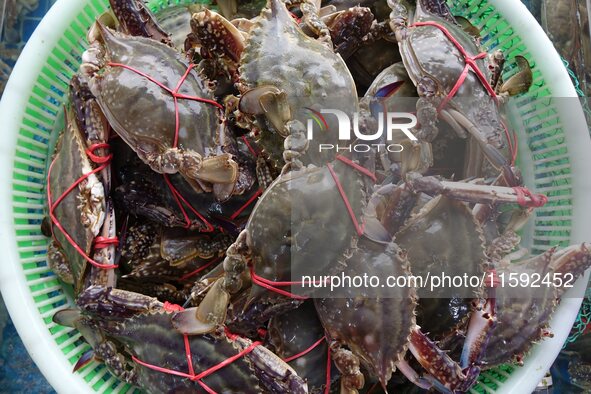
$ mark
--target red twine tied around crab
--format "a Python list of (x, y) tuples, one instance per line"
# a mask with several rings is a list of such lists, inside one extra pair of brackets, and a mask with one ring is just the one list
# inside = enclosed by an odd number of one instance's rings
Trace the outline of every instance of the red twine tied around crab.
[[(364, 223), (359, 223), (351, 205), (341, 184), (340, 181), (331, 164), (327, 164), (327, 167), (334, 181), (341, 196), (355, 228), (358, 235), (361, 236), (364, 234)], [(362, 174), (367, 176), (375, 182), (377, 180), (376, 176), (372, 172), (349, 159), (343, 156), (339, 155), (336, 158), (336, 159), (351, 167)]]
[[(306, 355), (317, 347), (323, 342), (327, 339), (325, 335), (317, 341), (308, 348), (301, 352), (297, 354), (284, 359), (282, 360), (287, 363), (288, 363)], [(326, 375), (325, 388), (324, 393), (329, 394), (330, 390), (331, 376), (331, 357), (330, 348), (328, 348), (327, 355)]]
[[(280, 289), (279, 287), (285, 287), (295, 285), (301, 285), (303, 281), (272, 281), (260, 276), (255, 273), (253, 264), (249, 262), (249, 268), (252, 282), (257, 285), (276, 293), (297, 300), (307, 300), (309, 297), (294, 294), (288, 291)], [(363, 235), (364, 231), (364, 224), (359, 224), (359, 222), (338, 177), (331, 164), (327, 164), (327, 167), (335, 183), (355, 228), (359, 236)], [(375, 175), (366, 168), (341, 155), (339, 155), (335, 158), (340, 161), (373, 180), (375, 182), (377, 179)]]
[[(175, 129), (174, 138), (172, 146), (174, 148), (178, 147), (180, 124), (179, 106), (178, 103), (179, 99), (183, 99), (205, 103), (214, 106), (222, 111), (223, 106), (214, 100), (199, 97), (195, 96), (191, 96), (179, 93), (181, 87), (188, 77), (191, 71), (196, 65), (190, 64), (184, 74), (179, 81), (174, 89), (171, 89), (147, 74), (128, 65), (110, 62), (107, 64), (112, 67), (120, 67), (133, 72), (147, 79), (158, 86), (173, 97), (175, 112)], [(203, 232), (211, 232), (215, 230), (214, 226), (189, 203), (181, 194), (171, 182), (167, 174), (163, 174), (164, 179), (184, 217), (186, 224), (186, 228), (191, 227), (191, 220), (183, 204), (187, 206), (189, 210), (195, 214), (205, 225)]]
[(303, 283), (301, 282), (293, 282), (287, 281), (283, 282), (275, 281), (271, 281), (260, 276), (255, 273), (253, 265), (249, 263), (249, 270), (252, 282), (257, 285), (276, 293), (293, 299), (300, 300), (305, 300), (309, 298), (309, 297), (297, 295), (287, 291), (277, 288), (278, 287), (282, 287), (294, 285)]
[[(56, 159), (53, 160), (48, 170), (47, 181), (47, 197), (50, 219), (52, 223), (52, 232), (53, 234), (55, 225), (79, 255), (83, 257), (87, 262), (96, 267), (102, 269), (115, 269), (119, 265), (101, 264), (93, 259), (80, 247), (66, 230), (55, 215), (55, 210), (64, 199), (77, 187), (90, 176), (98, 173), (108, 167), (112, 158), (112, 154), (105, 156), (99, 156), (94, 153), (97, 149), (105, 149), (109, 147), (106, 143), (91, 145), (86, 151), (91, 161), (100, 165), (88, 173), (84, 174), (71, 185), (54, 201), (51, 191), (51, 174)], [(94, 238), (94, 250), (99, 249), (118, 244), (118, 240), (116, 237), (112, 238), (99, 237)]]
[[(438, 23), (433, 21), (425, 21), (423, 22), (416, 22), (410, 27), (431, 26), (438, 28), (456, 47), (464, 59), (465, 66), (455, 85), (439, 106), (438, 111), (441, 111), (451, 100), (457, 93), (467, 77), (470, 70), (472, 70), (488, 93), (498, 105), (497, 95), (484, 74), (479, 68), (476, 61), (484, 58), (488, 55), (484, 52), (471, 57), (460, 43), (445, 27)], [(516, 134), (512, 139), (505, 123), (501, 121), (504, 131), (506, 140), (508, 141), (511, 158), (511, 164), (515, 163), (517, 152), (517, 143)]]
[[(517, 201), (520, 206), (527, 208), (536, 208), (544, 206), (548, 200), (547, 196), (540, 194), (533, 194), (531, 191), (524, 187), (513, 187), (513, 191), (514, 190), (517, 196)], [(530, 197), (528, 201), (526, 197)]]
[[(258, 346), (262, 343), (257, 341), (253, 343), (235, 355), (226, 359), (219, 363), (197, 374), (194, 369), (188, 334), (183, 334), (183, 340), (188, 369), (188, 373), (173, 370), (157, 366), (143, 361), (132, 355), (133, 361), (147, 368), (160, 372), (185, 378), (196, 382), (206, 391), (210, 394), (218, 394), (206, 384), (201, 380), (229, 365), (240, 358), (253, 351)], [(163, 309), (168, 312), (177, 312), (185, 310), (181, 306), (167, 302), (164, 302)], [(225, 333), (228, 338), (233, 341), (237, 339), (238, 335), (231, 333), (226, 327)]]
[[(224, 107), (216, 101), (195, 96), (184, 95), (178, 92), (188, 77), (191, 71), (196, 65), (190, 64), (174, 89), (171, 89), (147, 74), (125, 64), (115, 63), (111, 62), (107, 64), (112, 67), (121, 67), (137, 74), (147, 79), (158, 86), (173, 97), (175, 110), (175, 129), (174, 140), (172, 146), (174, 149), (178, 146), (180, 123), (178, 100), (183, 99), (201, 102), (214, 106), (222, 111)], [(186, 224), (185, 228), (191, 228), (192, 221), (185, 207), (185, 206), (202, 221), (205, 227), (201, 232), (213, 232), (215, 229), (213, 225), (190, 204), (182, 195), (174, 185), (167, 174), (163, 174), (166, 183), (183, 215)], [(259, 191), (241, 207), (231, 215), (230, 219), (233, 220), (245, 209), (261, 195), (263, 191)], [(245, 144), (253, 155), (257, 156), (256, 152), (246, 138), (243, 137)]]

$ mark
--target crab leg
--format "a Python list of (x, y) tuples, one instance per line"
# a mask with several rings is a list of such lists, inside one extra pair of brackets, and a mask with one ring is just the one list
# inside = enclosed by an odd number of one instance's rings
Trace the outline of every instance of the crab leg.
[(418, 326), (411, 332), (410, 339), (409, 349), (417, 360), (430, 375), (427, 379), (431, 381), (435, 387), (444, 392), (464, 391), (472, 385), (479, 374), (481, 368), (474, 366), (469, 366), (463, 369), (454, 361), (432, 341), (426, 335), (421, 332)]
[[(313, 30), (319, 37), (319, 40), (331, 48), (332, 48), (332, 42), (329, 29), (319, 16), (320, 1), (316, 0), (284, 0), (284, 3), (289, 7), (293, 5), (299, 5), (301, 11), (303, 15), (303, 19), (307, 26)], [(271, 7), (272, 9), (276, 8), (281, 0), (271, 0)]]
[(489, 298), (484, 301), (484, 305), (479, 306), (476, 310), (472, 312), (460, 361), (461, 368), (466, 368), (474, 365), (478, 363), (483, 355), (492, 329), (496, 326), (494, 288), (489, 289), (489, 290)]
[[(107, 163), (100, 173), (105, 196), (109, 196), (111, 187), (111, 167), (108, 163), (110, 158), (107, 149), (110, 131), (109, 126), (87, 84), (82, 82), (76, 74), (71, 80), (69, 90), (70, 100), (75, 116), (74, 121), (85, 137), (87, 153), (90, 159), (97, 164)], [(107, 197), (105, 203), (105, 218), (100, 235), (95, 241), (95, 252), (93, 256), (94, 261), (104, 265), (114, 265), (116, 244), (117, 244), (115, 215), (111, 199)], [(87, 285), (101, 285), (114, 288), (117, 278), (113, 269), (106, 270), (93, 266), (87, 279)]]
[(415, 192), (422, 192), (432, 196), (440, 194), (450, 198), (472, 203), (486, 204), (509, 203), (513, 203), (525, 206), (541, 206), (546, 201), (546, 197), (542, 195), (534, 195), (528, 192), (524, 194), (521, 188), (514, 188), (499, 186), (478, 185), (464, 182), (454, 182), (441, 180), (435, 177), (430, 176), (426, 177), (416, 176), (407, 181), (411, 189)]

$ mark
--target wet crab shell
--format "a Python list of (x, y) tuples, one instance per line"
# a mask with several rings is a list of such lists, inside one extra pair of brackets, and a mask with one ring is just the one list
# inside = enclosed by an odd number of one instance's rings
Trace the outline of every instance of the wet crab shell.
[[(357, 234), (355, 227), (328, 167), (316, 167), (311, 165), (300, 170), (290, 172), (278, 178), (267, 190), (260, 199), (252, 213), (246, 228), (248, 236), (247, 240), (256, 274), (272, 281), (291, 281), (292, 271), (295, 268), (306, 275), (326, 275), (339, 268), (337, 263), (350, 247)], [(337, 161), (334, 165), (334, 171), (341, 183), (356, 218), (360, 218), (366, 200), (360, 174), (344, 163)], [(265, 293), (272, 296), (261, 287), (254, 286), (250, 297), (255, 298)]]
[[(345, 345), (360, 359), (371, 374), (379, 379), (383, 386), (388, 382), (397, 362), (403, 358), (406, 352), (411, 330), (415, 325), (415, 315), (416, 297), (415, 288), (407, 287), (373, 289), (369, 288), (349, 289), (344, 290), (347, 295), (335, 294), (335, 298), (315, 298), (315, 305), (320, 319), (330, 339)], [(395, 243), (381, 244), (365, 239), (361, 239), (358, 248), (343, 262), (345, 275), (353, 276), (376, 276), (383, 279), (391, 276), (396, 277), (410, 274), (410, 266), (405, 254)]]
[[(105, 219), (105, 203), (104, 188), (98, 177), (92, 173), (93, 168), (85, 152), (86, 146), (82, 135), (73, 119), (73, 113), (69, 110), (67, 126), (57, 144), (56, 153), (48, 180), (48, 189), (53, 204), (64, 193), (82, 176), (87, 175), (86, 179), (72, 189), (54, 209), (54, 215), (72, 239), (88, 257), (91, 252), (94, 239), (99, 233)], [(75, 248), (59, 229), (54, 224), (53, 235), (59, 249), (62, 253), (77, 292), (81, 290), (87, 266), (87, 261)]]
[[(171, 89), (175, 88), (187, 71), (188, 75), (177, 92), (181, 94), (213, 100), (212, 94), (207, 84), (194, 69), (188, 73), (188, 65), (174, 49), (148, 38), (125, 36), (99, 24), (101, 37), (104, 42), (106, 61), (101, 70), (90, 79), (89, 85), (107, 119), (112, 127), (139, 156), (145, 161), (151, 157), (163, 155), (166, 151), (174, 147), (176, 131), (176, 114), (178, 108), (178, 148), (195, 151), (204, 157), (218, 154), (219, 142), (217, 133), (219, 122), (218, 109), (211, 104), (180, 98), (176, 109), (174, 99), (169, 93), (147, 78), (125, 67), (129, 67), (143, 73)], [(171, 163), (163, 163), (164, 172), (176, 172)], [(112, 64), (121, 64), (125, 66), (116, 66)]]
[[(291, 119), (297, 119), (306, 124), (311, 115), (306, 107), (323, 108), (335, 108), (345, 112), (350, 116), (357, 111), (358, 102), (355, 83), (342, 57), (320, 42), (304, 34), (281, 0), (271, 0), (269, 8), (264, 9), (251, 32), (240, 61), (241, 65), (240, 69), (241, 83), (248, 89), (264, 86), (275, 86), (286, 93), (291, 112)], [(324, 143), (337, 143), (337, 122), (333, 116), (326, 116), (328, 127), (326, 131), (316, 133), (308, 152), (311, 162), (321, 164), (333, 159), (327, 153), (319, 154), (317, 144)], [(278, 148), (271, 145), (278, 143), (269, 137), (269, 140), (261, 140), (264, 149), (272, 153)], [(272, 157), (278, 163), (282, 162), (281, 157)], [(263, 129), (266, 129), (264, 122), (260, 122)]]
[[(485, 251), (482, 230), (465, 203), (438, 196), (430, 201), (417, 213), (409, 218), (403, 228), (397, 232), (395, 238), (400, 247), (407, 250), (412, 274), (424, 278), (442, 273), (452, 276), (482, 277), (484, 271)], [(420, 298), (418, 310), (418, 323), (426, 332), (430, 332), (433, 338), (439, 338), (447, 332), (452, 330), (468, 316), (472, 309), (471, 300), (480, 295), (480, 291), (474, 291), (447, 289), (436, 289), (428, 298)]]
[[(128, 319), (112, 328), (106, 329), (110, 334), (124, 345), (136, 357), (144, 362), (177, 371), (187, 372), (187, 362), (182, 335), (175, 330), (170, 324), (170, 313), (162, 312), (146, 313)], [(218, 393), (257, 393), (263, 391), (248, 361), (244, 358), (239, 358), (221, 370), (203, 379), (204, 383)], [(225, 337), (217, 338), (211, 335), (190, 336), (191, 355), (197, 374), (201, 370), (205, 370), (233, 356), (239, 351), (234, 343)], [(154, 393), (163, 392), (205, 392), (199, 384), (186, 378), (156, 371), (143, 366), (139, 366), (138, 382), (145, 391)]]
[[(407, 37), (399, 45), (403, 62), (408, 73), (415, 85), (419, 85), (423, 77), (428, 77), (436, 82), (436, 86), (434, 94), (439, 97), (444, 97), (448, 95), (456, 84), (465, 67), (465, 59), (458, 49), (438, 27), (432, 26), (415, 26), (409, 28)], [(490, 97), (487, 91), (474, 73), (470, 71), (449, 105), (465, 115), (470, 121), (478, 126), (491, 144), (498, 148), (502, 148), (504, 144), (502, 140), (503, 129), (495, 102)], [(435, 22), (446, 28), (467, 52), (471, 56), (478, 55), (481, 51), (473, 37), (456, 24), (448, 20), (429, 13), (422, 8), (421, 3), (417, 1), (417, 10), (414, 17), (414, 22)], [(489, 70), (484, 61), (480, 59), (475, 61), (478, 67), (490, 81)]]

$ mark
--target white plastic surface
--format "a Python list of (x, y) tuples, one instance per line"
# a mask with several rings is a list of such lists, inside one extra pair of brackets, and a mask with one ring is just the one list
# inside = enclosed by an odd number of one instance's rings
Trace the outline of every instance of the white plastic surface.
[(12, 175), (17, 136), (23, 116), (24, 109), (35, 80), (32, 76), (38, 75), (52, 48), (62, 35), (67, 25), (64, 21), (69, 21), (77, 15), (85, 5), (84, 1), (70, 0), (60, 0), (52, 7), (40, 23), (25, 47), (7, 84), (0, 103), (0, 117), (2, 132), (2, 140), (0, 147), (0, 248), (3, 256), (0, 265), (0, 287), (2, 295), (14, 324), (29, 354), (53, 388), (60, 393), (93, 393), (88, 384), (78, 375), (72, 373), (72, 366), (57, 346), (40, 315), (32, 297), (21, 267), (16, 247), (17, 243), (15, 235), (12, 199)]
[[(50, 51), (63, 34), (66, 24), (82, 10), (87, 2), (74, 0), (59, 0), (46, 15), (24, 49), (4, 92), (0, 106), (0, 117), (3, 132), (0, 147), (0, 231), (0, 249), (3, 253), (3, 260), (0, 264), (0, 289), (15, 325), (29, 353), (49, 382), (60, 393), (89, 393), (94, 392), (79, 375), (72, 373), (72, 367), (57, 346), (40, 316), (24, 278), (16, 247), (12, 199), (12, 175), (17, 133), (23, 116), (25, 105), (34, 82), (33, 76), (38, 74)], [(517, 0), (490, 0), (491, 4), (506, 18), (527, 46), (555, 97), (576, 97), (576, 93), (558, 55), (540, 27), (524, 6)], [(582, 111), (575, 111), (571, 108), (561, 108), (559, 102), (559, 109), (564, 127), (567, 132), (567, 141), (573, 174), (573, 195), (572, 243), (589, 241), (589, 234), (584, 232), (591, 222), (591, 206), (587, 203), (591, 192), (591, 178), (584, 164), (591, 153), (591, 144)], [(551, 364), (561, 347), (577, 314), (582, 299), (565, 298), (552, 319), (555, 337), (544, 341), (538, 345), (527, 359), (523, 368), (519, 368), (497, 392), (503, 393), (526, 393), (532, 391)], [(568, 295), (583, 295), (588, 273)]]
[[(572, 187), (573, 193), (571, 239), (572, 244), (591, 241), (591, 232), (589, 228), (591, 221), (591, 204), (589, 204), (591, 193), (591, 180), (588, 156), (591, 155), (591, 141), (583, 112), (572, 108), (573, 100), (555, 100), (565, 134), (572, 174)], [(524, 366), (513, 373), (495, 393), (511, 394), (531, 393), (553, 363), (569, 334), (567, 327), (571, 327), (577, 316), (589, 277), (588, 271), (564, 297), (560, 306), (554, 314), (550, 326), (554, 334), (554, 338), (547, 338), (534, 348), (524, 361)], [(555, 98), (570, 97), (577, 97), (577, 94), (559, 56), (552, 43), (527, 9), (519, 0), (495, 0), (491, 2), (521, 38), (531, 54)]]

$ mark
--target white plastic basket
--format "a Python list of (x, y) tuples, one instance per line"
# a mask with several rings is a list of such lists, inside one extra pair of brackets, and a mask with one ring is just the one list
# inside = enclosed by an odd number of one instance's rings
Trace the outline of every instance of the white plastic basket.
[[(59, 0), (44, 18), (24, 49), (4, 92), (0, 106), (3, 135), (0, 150), (0, 244), (4, 259), (0, 266), (0, 287), (12, 319), (28, 351), (51, 385), (60, 393), (107, 392), (123, 392), (134, 389), (111, 376), (103, 365), (95, 362), (75, 375), (71, 367), (88, 346), (74, 329), (54, 325), (51, 319), (54, 313), (70, 304), (66, 291), (46, 266), (47, 240), (41, 235), (39, 227), (45, 203), (44, 185), (47, 162), (52, 146), (69, 78), (76, 71), (84, 44), (81, 38), (95, 17), (106, 9), (107, 0)], [(529, 125), (520, 129), (520, 163), (527, 185), (534, 190), (552, 195), (547, 206), (538, 210), (524, 239), (537, 252), (547, 249), (548, 242), (564, 245), (586, 241), (591, 233), (591, 207), (586, 201), (591, 194), (591, 144), (583, 113), (574, 101), (555, 100), (550, 107), (556, 113), (551, 123), (536, 114), (536, 105), (549, 97), (576, 97), (576, 93), (558, 55), (538, 24), (518, 0), (460, 0), (451, 2), (456, 12), (467, 17), (484, 32), (484, 46), (503, 48), (509, 58), (517, 54), (525, 55), (534, 66), (534, 86), (531, 93), (540, 98), (532, 102), (516, 100), (512, 114)], [(582, 297), (588, 277), (587, 273), (568, 294), (554, 315), (551, 325), (555, 336), (538, 344), (526, 359), (524, 367), (508, 367), (484, 372), (479, 383), (471, 392), (531, 392), (550, 366), (567, 337), (580, 305)], [(153, 9), (184, 1), (150, 1)], [(551, 225), (539, 217), (557, 212)]]

